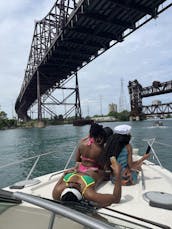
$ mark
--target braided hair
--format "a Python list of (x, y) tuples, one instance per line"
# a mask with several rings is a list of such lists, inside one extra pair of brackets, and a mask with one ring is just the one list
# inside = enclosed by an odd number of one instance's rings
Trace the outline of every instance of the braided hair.
[(113, 130), (109, 127), (105, 127), (103, 128), (106, 133), (106, 142), (108, 138), (112, 135), (113, 135)]
[(95, 139), (96, 142), (101, 145), (104, 144), (105, 140), (106, 142), (106, 133), (104, 129), (103, 130), (103, 126), (96, 123), (95, 123), (91, 124), (91, 125), (89, 133), (90, 137)]
[(119, 155), (123, 148), (128, 144), (129, 144), (131, 137), (131, 135), (123, 135), (115, 133), (116, 134), (111, 135), (108, 139), (105, 147), (105, 155), (104, 159), (107, 163), (111, 160), (108, 159), (112, 156), (115, 156), (117, 159)]

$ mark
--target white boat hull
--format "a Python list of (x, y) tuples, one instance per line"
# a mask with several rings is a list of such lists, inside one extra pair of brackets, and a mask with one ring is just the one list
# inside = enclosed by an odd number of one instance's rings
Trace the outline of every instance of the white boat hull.
[[(122, 197), (119, 204), (113, 204), (107, 208), (102, 208), (97, 211), (98, 213), (97, 217), (114, 224), (124, 225), (129, 228), (163, 228), (156, 225), (161, 224), (172, 228), (172, 210), (161, 208), (161, 206), (155, 207), (150, 206), (148, 201), (144, 199), (144, 194), (148, 192), (157, 192), (170, 194), (172, 197), (172, 173), (167, 170), (148, 161), (146, 161), (142, 166), (142, 172), (139, 173), (138, 184), (131, 186), (122, 186)], [(1, 229), (16, 229), (23, 228), (27, 229), (35, 228), (39, 229), (48, 228), (48, 224), (50, 219), (51, 213), (46, 210), (24, 201), (20, 205), (9, 208), (0, 215), (0, 221)], [(52, 191), (62, 172), (57, 174), (56, 173), (44, 175), (38, 178), (40, 182), (31, 186), (26, 187), (22, 189), (10, 189), (8, 186), (5, 190), (16, 192), (21, 192), (49, 199), (52, 199)], [(58, 228), (70, 228), (80, 228), (84, 228), (84, 226), (58, 215), (56, 217), (55, 223)], [(113, 185), (109, 180), (100, 186), (98, 191), (101, 193), (112, 193)], [(155, 225), (149, 223), (149, 221), (153, 221)], [(172, 202), (169, 202), (169, 207), (172, 206)]]

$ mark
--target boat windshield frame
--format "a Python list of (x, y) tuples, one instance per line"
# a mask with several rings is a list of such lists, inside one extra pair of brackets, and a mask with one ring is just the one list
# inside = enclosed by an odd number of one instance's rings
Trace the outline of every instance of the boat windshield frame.
[[(16, 192), (12, 193), (13, 197), (17, 199), (17, 200), (24, 201), (31, 204), (49, 211), (52, 213), (49, 222), (47, 229), (53, 229), (54, 224), (56, 215), (60, 215), (76, 222), (91, 229), (114, 229), (114, 226), (127, 229), (136, 228), (135, 226), (137, 226), (137, 228), (143, 229), (154, 228), (154, 225), (155, 226), (166, 229), (168, 228), (168, 226), (155, 224), (154, 222), (148, 221), (144, 221), (144, 219), (137, 219), (131, 216), (127, 219), (124, 218), (122, 213), (121, 212), (121, 217), (113, 215), (109, 215), (109, 217), (115, 218), (117, 221), (117, 223), (109, 222), (105, 222), (96, 218), (94, 218), (89, 215), (83, 213), (71, 208), (58, 203), (58, 202), (43, 198), (29, 194), (24, 193), (20, 192)], [(105, 208), (105, 209), (110, 210), (109, 208)], [(100, 214), (102, 213), (98, 211), (99, 215)], [(131, 225), (133, 226), (135, 227), (131, 227)], [(132, 221), (135, 220), (137, 221)], [(118, 223), (121, 222), (120, 224)]]

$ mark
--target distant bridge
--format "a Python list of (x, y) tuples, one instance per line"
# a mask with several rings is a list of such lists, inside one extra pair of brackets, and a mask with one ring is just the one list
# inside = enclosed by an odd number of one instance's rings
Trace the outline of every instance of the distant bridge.
[(132, 83), (130, 80), (128, 87), (130, 96), (131, 112), (131, 119), (134, 120), (141, 120), (145, 117), (143, 116), (158, 115), (163, 115), (172, 114), (172, 104), (171, 102), (167, 103), (160, 103), (157, 101), (156, 103), (146, 106), (145, 107), (142, 103), (142, 99), (146, 97), (152, 97), (150, 96), (160, 95), (168, 93), (172, 93), (172, 81), (163, 82), (155, 81), (152, 84), (152, 86), (146, 87), (142, 87), (136, 79)]
[[(15, 104), (15, 109), (18, 117), (25, 120), (29, 119), (27, 112), (36, 101), (38, 104), (38, 120), (42, 119), (42, 107), (46, 108), (47, 111), (52, 112), (46, 105), (46, 98), (50, 98), (51, 92), (57, 89), (68, 89), (63, 86), (72, 76), (76, 76), (76, 84), (72, 91), (76, 94), (76, 98), (70, 110), (66, 112), (66, 116), (75, 109), (75, 116), (81, 116), (78, 80), (77, 77), (77, 72), (83, 67), (110, 48), (120, 42), (126, 37), (149, 21), (168, 8), (172, 5), (169, 1), (161, 0), (101, 0), (57, 0), (51, 10), (42, 20), (35, 23), (35, 27), (28, 61), (21, 90)], [(55, 101), (56, 104), (66, 104), (66, 98), (61, 101)]]

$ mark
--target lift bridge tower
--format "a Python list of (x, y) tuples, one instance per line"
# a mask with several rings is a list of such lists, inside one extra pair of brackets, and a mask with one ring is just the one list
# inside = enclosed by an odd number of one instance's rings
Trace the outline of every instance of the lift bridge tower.
[(134, 82), (129, 81), (128, 89), (129, 89), (130, 98), (131, 112), (130, 116), (130, 120), (141, 120), (143, 119), (142, 104), (142, 87), (137, 80), (132, 81)]

